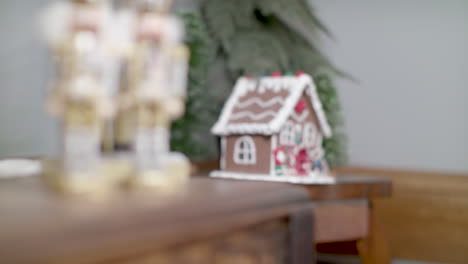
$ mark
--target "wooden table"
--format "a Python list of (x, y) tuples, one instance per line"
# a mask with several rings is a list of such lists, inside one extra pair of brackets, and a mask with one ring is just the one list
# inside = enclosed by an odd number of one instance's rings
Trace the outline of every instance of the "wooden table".
[(167, 195), (144, 191), (122, 191), (99, 197), (64, 197), (43, 190), (36, 177), (22, 180), (0, 180), (0, 263), (81, 263), (115, 263), (119, 264), (136, 263), (160, 264), (165, 263), (203, 264), (216, 263), (306, 264), (314, 261), (313, 253), (310, 249), (313, 237), (313, 212), (307, 191), (299, 187), (275, 183), (243, 182), (231, 182), (209, 179), (192, 179), (185, 190), (177, 195)]
[(314, 202), (315, 228), (315, 244), (344, 241), (356, 241), (360, 257), (364, 264), (387, 264), (391, 262), (388, 243), (377, 216), (372, 209), (372, 200), (390, 197), (392, 190), (392, 185), (391, 180), (387, 179), (350, 175), (338, 175), (336, 184), (330, 185), (299, 185), (308, 190), (310, 198)]
[[(392, 186), (391, 180), (387, 179), (352, 175), (338, 175), (336, 184), (328, 185), (309, 185), (293, 184), (296, 186), (300, 186), (307, 190), (310, 198), (314, 205), (314, 244), (347, 241), (357, 241), (356, 245), (363, 264), (389, 264), (392, 260), (389, 252), (388, 243), (380, 226), (378, 218), (374, 213), (372, 209), (372, 199), (379, 199), (391, 196)], [(239, 180), (228, 180), (227, 181), (236, 182)], [(314, 250), (311, 245), (310, 250)]]

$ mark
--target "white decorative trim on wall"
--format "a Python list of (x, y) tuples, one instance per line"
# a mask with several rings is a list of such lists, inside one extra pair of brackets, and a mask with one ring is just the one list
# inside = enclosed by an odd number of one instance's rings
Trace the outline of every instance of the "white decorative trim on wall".
[(255, 165), (257, 160), (256, 155), (257, 157), (255, 142), (250, 136), (243, 136), (239, 138), (238, 138), (235, 143), (234, 145), (233, 158), (234, 163), (241, 165)]

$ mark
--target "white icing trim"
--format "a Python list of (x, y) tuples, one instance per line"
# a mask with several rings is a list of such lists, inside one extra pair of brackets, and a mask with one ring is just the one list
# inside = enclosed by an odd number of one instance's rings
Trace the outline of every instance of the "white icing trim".
[(246, 173), (234, 172), (218, 171), (214, 171), (210, 173), (210, 177), (219, 178), (223, 178), (243, 180), (267, 181), (274, 182), (285, 182), (299, 184), (332, 184), (336, 183), (336, 179), (330, 175), (315, 173), (311, 173), (307, 176), (274, 176), (266, 174), (258, 174)]
[[(227, 101), (223, 109), (219, 119), (213, 127), (211, 132), (217, 135), (240, 134), (248, 133), (253, 134), (258, 134), (269, 135), (279, 132), (282, 126), (287, 120), (294, 110), (294, 108), (306, 88), (309, 87), (305, 92), (310, 98), (324, 136), (331, 137), (331, 130), (326, 118), (323, 108), (318, 96), (316, 88), (311, 76), (304, 74), (300, 76), (268, 77), (259, 78), (258, 80), (254, 79), (250, 79), (243, 77), (238, 80), (231, 95)], [(249, 92), (254, 91), (256, 88), (260, 94), (270, 89), (277, 93), (282, 89), (290, 91), (288, 97), (284, 100), (283, 107), (276, 113), (275, 118), (268, 123), (255, 123), (233, 124), (228, 124), (233, 109), (238, 103), (239, 98), (245, 95)]]
[(293, 116), (291, 117), (297, 121), (297, 122), (302, 123), (308, 116), (310, 112), (307, 109), (305, 110), (299, 115), (294, 111), (293, 112), (291, 116)]
[(230, 120), (237, 120), (242, 118), (247, 117), (253, 120), (260, 120), (270, 116), (274, 117), (276, 114), (276, 112), (272, 111), (268, 111), (256, 114), (248, 111), (242, 111), (244, 112), (239, 112), (235, 114), (231, 115)]
[(304, 124), (303, 133), (303, 142), (307, 147), (311, 147), (315, 145), (318, 135), (316, 126), (312, 123), (310, 122), (306, 122), (308, 123)]
[(256, 104), (264, 108), (272, 106), (276, 104), (281, 104), (281, 106), (284, 102), (284, 98), (278, 96), (266, 101), (262, 101), (261, 99), (254, 97), (256, 98), (251, 98), (241, 103), (236, 104), (236, 108), (244, 108), (249, 106), (253, 104)]
[(291, 114), (294, 110), (294, 108), (302, 95), (303, 91), (306, 86), (311, 80), (310, 78), (306, 78), (306, 76), (299, 76), (294, 86), (289, 87), (290, 93), (284, 104), (283, 108), (279, 111), (275, 118), (270, 123), (271, 128), (276, 132), (278, 132)]
[(286, 121), (286, 122), (280, 132), (279, 139), (280, 137), (280, 144), (283, 145), (289, 146), (291, 145), (295, 145), (294, 139), (295, 137), (295, 128), (294, 124), (290, 121)]
[(239, 97), (246, 93), (252, 87), (256, 88), (257, 81), (252, 80), (242, 77), (238, 79), (233, 91), (228, 99), (225, 104), (223, 108), (219, 119), (211, 129), (212, 133), (218, 135), (224, 135), (229, 134), (225, 132), (225, 127), (228, 122), (231, 113), (237, 102)]
[[(255, 143), (251, 136), (243, 136), (236, 140), (233, 153), (233, 159), (234, 163), (241, 165), (255, 165), (256, 163), (256, 156), (257, 156)], [(242, 155), (242, 158), (239, 156)]]
[(332, 132), (327, 120), (323, 107), (317, 92), (317, 89), (314, 82), (312, 82), (312, 85), (306, 90), (306, 94), (311, 98), (313, 108), (314, 108), (317, 117), (324, 137), (328, 138), (332, 136)]

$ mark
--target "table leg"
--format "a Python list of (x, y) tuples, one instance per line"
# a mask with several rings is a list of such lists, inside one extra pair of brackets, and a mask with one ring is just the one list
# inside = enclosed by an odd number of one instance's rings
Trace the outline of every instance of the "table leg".
[(369, 233), (367, 237), (358, 241), (357, 242), (357, 248), (363, 264), (391, 264), (391, 259), (389, 246), (384, 232), (383, 227), (376, 214), (371, 203), (369, 213)]
[(290, 251), (291, 259), (287, 262), (290, 264), (311, 264), (316, 263), (316, 253), (313, 245), (315, 244), (314, 237), (314, 210), (312, 206), (308, 206), (296, 210), (290, 217)]

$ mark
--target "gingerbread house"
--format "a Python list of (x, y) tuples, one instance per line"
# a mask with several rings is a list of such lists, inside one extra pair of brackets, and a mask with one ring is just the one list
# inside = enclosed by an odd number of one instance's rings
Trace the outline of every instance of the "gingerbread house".
[(324, 158), (324, 151), (322, 147), (322, 138), (330, 137), (332, 133), (316, 90), (312, 77), (303, 73), (298, 73), (284, 76), (278, 73), (257, 78), (241, 77), (237, 82), (221, 113), (220, 117), (212, 129), (212, 133), (221, 137), (221, 147), (220, 170), (211, 173), (212, 177), (256, 180), (279, 181), (299, 183), (334, 183), (334, 178), (330, 176), (327, 164)]

